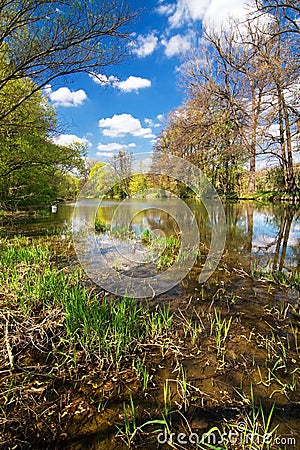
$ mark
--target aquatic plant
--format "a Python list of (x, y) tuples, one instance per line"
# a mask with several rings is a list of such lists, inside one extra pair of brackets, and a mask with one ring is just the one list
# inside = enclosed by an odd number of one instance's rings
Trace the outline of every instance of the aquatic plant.
[[(123, 428), (118, 426), (117, 436), (122, 438), (128, 448), (132, 448), (132, 445), (134, 445), (134, 440), (137, 436), (137, 435), (142, 433), (146, 427), (149, 427), (155, 425), (162, 425), (166, 426), (166, 421), (163, 419), (155, 419), (144, 422), (139, 425), (138, 422), (137, 412), (136, 408), (134, 404), (132, 393), (129, 393), (129, 404), (123, 403), (123, 409), (124, 423)], [(161, 427), (152, 431), (153, 435), (162, 431)]]
[[(61, 434), (78, 428), (93, 414), (105, 414), (112, 409), (120, 418), (118, 436), (129, 447), (137, 448), (155, 445), (156, 434), (163, 426), (169, 433), (190, 427), (189, 419), (199, 407), (205, 415), (205, 408), (221, 404), (225, 411), (237, 412), (239, 420), (226, 415), (224, 421), (211, 429), (219, 436), (232, 430), (241, 432), (244, 442), (234, 446), (237, 450), (263, 448), (255, 444), (246, 444), (247, 434), (253, 430), (261, 436), (266, 432), (275, 434), (271, 416), (277, 411), (261, 405), (248, 394), (249, 383), (244, 374), (246, 370), (258, 396), (264, 400), (261, 391), (265, 392), (268, 404), (279, 397), (284, 404), (297, 401), (299, 385), (299, 340), (298, 313), (294, 303), (272, 302), (262, 309), (262, 320), (259, 325), (244, 319), (244, 315), (234, 316), (235, 305), (230, 301), (226, 286), (219, 287), (213, 284), (200, 287), (193, 298), (185, 299), (184, 309), (172, 313), (170, 303), (143, 303), (131, 298), (120, 298), (107, 295), (86, 279), (74, 261), (68, 266), (68, 252), (73, 249), (67, 236), (64, 242), (58, 237), (29, 239), (22, 237), (0, 240), (1, 324), (3, 328), (3, 364), (1, 368), (0, 411), (5, 419), (3, 436), (14, 436), (32, 442), (38, 447), (43, 438), (37, 430), (46, 422), (47, 444), (55, 441), (54, 428)], [(206, 382), (207, 378), (225, 383), (221, 399)], [(220, 369), (236, 370), (236, 388), (226, 383), (225, 372), (216, 372)], [(87, 397), (86, 413), (82, 413), (77, 401), (78, 393)], [(200, 448), (221, 448), (206, 442)], [(110, 436), (114, 441), (114, 428), (110, 427)], [(178, 372), (174, 379), (168, 374)], [(231, 448), (225, 442), (222, 449)], [(235, 388), (240, 394), (236, 401)], [(200, 374), (194, 367), (201, 367)], [(239, 430), (242, 421), (244, 429)], [(116, 424), (115, 414), (112, 424)]]
[(214, 307), (214, 317), (210, 316), (210, 335), (215, 335), (215, 341), (217, 353), (217, 357), (218, 357), (221, 363), (219, 367), (221, 370), (225, 364), (226, 342), (231, 325), (232, 321), (232, 316), (228, 319), (224, 318), (222, 321), (221, 314)]
[(95, 227), (95, 231), (101, 233), (102, 233), (108, 230), (108, 229), (107, 225), (98, 219), (96, 219), (94, 223)]

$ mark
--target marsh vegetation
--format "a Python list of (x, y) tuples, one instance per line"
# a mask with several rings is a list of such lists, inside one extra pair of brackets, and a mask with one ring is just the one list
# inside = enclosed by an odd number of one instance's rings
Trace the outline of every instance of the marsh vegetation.
[[(228, 237), (225, 252), (217, 270), (204, 286), (197, 283), (197, 276), (207, 253), (204, 234), (196, 265), (181, 284), (159, 297), (143, 301), (110, 295), (89, 280), (77, 263), (71, 238), (61, 217), (61, 231), (56, 220), (50, 236), (51, 219), (38, 219), (47, 236), (2, 236), (0, 263), (2, 341), (0, 375), (2, 448), (125, 448), (157, 448), (159, 433), (162, 441), (161, 448), (232, 448), (229, 442), (218, 443), (224, 433), (240, 436), (233, 448), (275, 449), (293, 448), (291, 439), (299, 440), (299, 378), (300, 372), (298, 219), (296, 210), (288, 213), (280, 206), (272, 212), (269, 206), (228, 205)], [(151, 209), (147, 220), (143, 219), (144, 231), (136, 226), (136, 233), (146, 246), (150, 244), (151, 221), (157, 230), (157, 222)], [(175, 439), (181, 433), (199, 435), (199, 442), (184, 447)], [(176, 246), (166, 246), (166, 258), (176, 258)], [(128, 230), (118, 230), (118, 239), (127, 239)], [(98, 213), (103, 223), (103, 214), (110, 214), (107, 207)], [(163, 230), (168, 223), (162, 214), (160, 226)], [(263, 217), (267, 218), (271, 228), (266, 229)], [(176, 243), (176, 236), (170, 235), (168, 240)], [(26, 234), (30, 234), (32, 224), (28, 223)], [(251, 433), (256, 442), (249, 443)], [(167, 270), (162, 265), (156, 270)], [(263, 237), (266, 245), (262, 250)]]

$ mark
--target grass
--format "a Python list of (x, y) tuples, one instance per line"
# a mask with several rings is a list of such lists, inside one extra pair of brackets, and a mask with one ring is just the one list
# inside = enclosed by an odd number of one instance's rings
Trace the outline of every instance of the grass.
[(217, 353), (217, 357), (220, 362), (219, 369), (223, 368), (225, 364), (226, 342), (231, 325), (232, 321), (232, 316), (228, 319), (224, 318), (223, 320), (221, 317), (221, 313), (219, 313), (215, 307), (214, 310), (214, 317), (210, 317), (210, 334), (215, 337), (215, 341)]
[(253, 390), (251, 387), (251, 410), (245, 413), (234, 422), (230, 423), (226, 423), (221, 427), (216, 426), (212, 428), (203, 435), (203, 438), (197, 447), (204, 450), (208, 449), (217, 450), (228, 450), (233, 448), (237, 450), (266, 450), (280, 447), (275, 447), (273, 443), (275, 439), (278, 426), (272, 427), (272, 422), (275, 404), (273, 403), (267, 415), (260, 403), (257, 408)]
[(250, 269), (250, 275), (254, 278), (269, 281), (272, 283), (280, 285), (284, 287), (291, 287), (300, 290), (300, 272), (296, 271), (292, 271), (287, 273), (282, 271), (278, 271), (258, 270), (255, 268)]
[[(129, 397), (129, 404), (123, 403), (123, 409), (124, 423), (123, 427), (118, 426), (118, 431), (117, 436), (121, 437), (121, 438), (128, 448), (135, 448), (135, 440), (138, 435), (143, 433), (144, 429), (147, 427), (155, 425), (162, 425), (166, 426), (166, 421), (163, 419), (157, 419), (149, 420), (138, 425), (138, 419), (136, 407), (134, 403), (132, 394), (130, 392)], [(160, 432), (163, 430), (160, 428), (158, 429), (152, 430), (152, 435)]]
[(5, 240), (1, 245), (2, 249), (0, 259), (0, 283), (7, 296), (11, 295), (19, 306), (23, 314), (27, 315), (35, 309), (61, 308), (64, 317), (67, 334), (72, 344), (86, 351), (87, 355), (103, 358), (118, 367), (124, 357), (135, 352), (139, 344), (163, 335), (172, 328), (172, 316), (169, 308), (164, 306), (152, 312), (146, 307), (139, 306), (136, 300), (127, 297), (110, 300), (106, 297), (95, 295), (81, 285), (82, 272), (78, 269), (67, 274), (52, 264), (50, 248), (38, 241), (33, 244), (25, 238), (18, 238), (11, 242)]
[[(46, 239), (33, 240), (21, 237), (10, 240), (2, 239), (0, 245), (0, 291), (1, 307), (0, 320), (3, 324), (5, 332), (4, 342), (6, 346), (4, 352), (6, 361), (0, 365), (0, 372), (17, 371), (16, 380), (14, 375), (2, 384), (0, 395), (5, 407), (4, 416), (9, 417), (11, 413), (21, 421), (16, 425), (19, 429), (23, 421), (26, 437), (30, 436), (29, 429), (46, 414), (51, 414), (51, 408), (42, 413), (43, 404), (28, 396), (20, 396), (21, 391), (36, 392), (31, 386), (38, 373), (43, 370), (42, 385), (52, 383), (52, 379), (77, 379), (85, 386), (82, 376), (91, 377), (86, 373), (87, 367), (98, 367), (98, 371), (107, 370), (114, 373), (125, 369), (130, 371), (134, 366), (139, 373), (144, 392), (148, 387), (150, 375), (145, 366), (144, 348), (150, 343), (159, 349), (163, 340), (172, 333), (172, 315), (169, 308), (164, 306), (151, 311), (149, 306), (140, 304), (134, 299), (126, 297), (110, 298), (101, 292), (97, 293), (82, 284), (83, 274), (78, 267), (66, 270), (57, 266), (54, 248), (57, 242)], [(97, 402), (97, 408), (106, 402), (105, 398)], [(32, 369), (26, 369), (29, 360)], [(66, 410), (64, 420), (70, 417)], [(163, 347), (167, 352), (167, 346), (165, 342)], [(98, 384), (91, 380), (91, 386)], [(17, 375), (19, 370), (24, 376)], [(133, 435), (137, 432), (134, 425)], [(56, 389), (52, 395), (57, 396)], [(47, 388), (43, 386), (41, 393)]]
[(133, 367), (138, 378), (141, 382), (143, 390), (144, 391), (146, 392), (149, 384), (149, 381), (151, 381), (151, 376), (146, 366), (145, 355), (142, 361), (142, 359), (138, 357), (134, 360), (133, 365)]
[(98, 219), (96, 219), (94, 223), (95, 229), (95, 231), (99, 233), (103, 233), (108, 230), (108, 229), (107, 225)]
[[(201, 296), (182, 304), (186, 307), (175, 314), (162, 297), (156, 304), (140, 303), (133, 298), (109, 296), (86, 281), (79, 267), (68, 263), (65, 248), (70, 246), (67, 238), (62, 249), (59, 237), (33, 240), (21, 237), (0, 240), (0, 288), (2, 339), (0, 374), (0, 411), (3, 430), (4, 448), (12, 448), (12, 441), (37, 443), (35, 448), (43, 448), (44, 441), (52, 443), (61, 435), (81, 436), (90, 433), (89, 429), (84, 430), (84, 424), (94, 416), (112, 424), (111, 439), (116, 439), (110, 448), (117, 448), (123, 443), (126, 447), (141, 448), (150, 439), (149, 449), (156, 441), (156, 435), (164, 427), (170, 432), (190, 431), (193, 418), (213, 411), (216, 418), (218, 409), (234, 412), (234, 418), (228, 417), (208, 423), (201, 433), (215, 432), (218, 437), (230, 431), (242, 433), (243, 439), (235, 449), (280, 448), (275, 446), (263, 447), (246, 443), (247, 434), (253, 432), (260, 436), (272, 432), (272, 439), (277, 431), (272, 421), (276, 410), (272, 402), (298, 402), (299, 376), (299, 328), (295, 308), (283, 302), (265, 307), (259, 324), (248, 322), (243, 315), (235, 315), (236, 303), (225, 301), (228, 295), (225, 285), (215, 296), (206, 288)], [(206, 442), (201, 448), (233, 448), (226, 444), (222, 447)], [(267, 406), (259, 403), (255, 397), (266, 401)], [(232, 387), (228, 380), (232, 374), (234, 378)], [(248, 395), (250, 381), (254, 386)], [(243, 431), (238, 428), (242, 421), (244, 425)], [(114, 426), (118, 422), (117, 436)]]
[(164, 408), (164, 412), (163, 416), (168, 420), (170, 419), (170, 415), (172, 406), (172, 394), (168, 379), (166, 379), (163, 388), (163, 394), (164, 404), (163, 402)]

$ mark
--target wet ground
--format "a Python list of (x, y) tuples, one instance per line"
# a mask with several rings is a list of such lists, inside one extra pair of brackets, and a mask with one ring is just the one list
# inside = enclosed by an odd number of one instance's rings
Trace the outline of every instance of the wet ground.
[[(81, 368), (77, 382), (73, 375), (56, 387), (55, 402), (61, 402), (60, 415), (61, 430), (55, 441), (31, 448), (86, 449), (158, 448), (300, 448), (300, 324), (299, 307), (300, 227), (299, 210), (288, 205), (256, 205), (251, 203), (226, 204), (227, 234), (225, 250), (217, 269), (205, 284), (199, 284), (198, 278), (204, 263), (211, 233), (201, 206), (192, 204), (199, 225), (202, 249), (193, 268), (182, 281), (167, 292), (148, 300), (141, 300), (142, 304), (147, 302), (154, 311), (160, 306), (169, 305), (173, 318), (170, 332), (141, 349), (140, 357), (142, 368), (131, 367), (127, 364), (113, 371), (107, 366), (100, 368), (96, 364)], [(264, 434), (272, 406), (275, 405), (270, 424), (272, 431), (278, 424), (277, 435), (286, 439), (277, 444), (255, 446), (222, 444), (218, 447), (195, 445), (190, 442), (182, 445), (175, 439), (167, 444), (158, 441), (158, 430), (165, 430), (165, 425), (152, 423), (144, 426), (147, 422), (164, 419), (172, 432), (202, 435), (213, 427), (225, 432), (230, 428), (236, 430), (240, 422), (246, 423), (248, 429)], [(28, 236), (57, 233), (60, 247), (64, 245), (70, 230), (72, 205), (59, 205), (58, 215), (46, 215), (42, 218), (20, 218), (19, 222), (3, 221), (2, 234), (24, 234)], [(149, 213), (143, 212), (134, 224), (137, 234), (148, 228), (169, 230), (168, 217), (161, 213), (157, 215), (152, 208)], [(115, 202), (109, 202), (97, 214), (103, 223), (108, 224), (116, 207)], [(96, 292), (102, 290), (86, 276), (83, 283)], [(38, 360), (38, 351), (32, 358), (29, 365), (34, 366)], [(37, 394), (36, 401), (43, 401), (42, 392)], [(86, 217), (90, 214), (87, 202)], [(288, 438), (294, 439), (289, 445)]]

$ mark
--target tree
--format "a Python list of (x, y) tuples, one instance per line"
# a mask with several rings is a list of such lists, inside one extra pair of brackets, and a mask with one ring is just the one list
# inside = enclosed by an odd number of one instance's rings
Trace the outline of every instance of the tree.
[(114, 169), (115, 177), (115, 184), (114, 191), (115, 195), (123, 197), (124, 195), (130, 197), (131, 192), (130, 188), (130, 184), (132, 180), (132, 166), (133, 154), (132, 152), (122, 151), (121, 150), (115, 155), (113, 155), (109, 162)]
[(129, 186), (131, 195), (143, 195), (143, 194), (146, 190), (148, 186), (148, 181), (147, 176), (141, 173), (142, 174), (134, 174), (131, 178), (130, 184)]
[(103, 162), (98, 162), (94, 163), (90, 170), (88, 177), (89, 182), (88, 184), (89, 188), (89, 192), (85, 188), (85, 195), (89, 195), (93, 197), (101, 197), (104, 195), (106, 195), (110, 185), (111, 185), (111, 181), (113, 177), (112, 171), (108, 165)]
[[(41, 92), (37, 91), (20, 106), (10, 114), (11, 123), (0, 127), (0, 203), (5, 206), (13, 206), (17, 204), (29, 202), (48, 202), (54, 200), (58, 191), (57, 176), (65, 174), (75, 168), (80, 170), (84, 164), (83, 157), (86, 150), (79, 143), (68, 147), (57, 146), (52, 139), (56, 124), (55, 112)], [(14, 102), (22, 92), (31, 86), (31, 81), (25, 79), (13, 81), (2, 90), (3, 98), (6, 103)]]
[(119, 62), (126, 53), (126, 41), (129, 36), (128, 26), (132, 21), (136, 14), (130, 11), (128, 6), (123, 1), (93, 0), (0, 0), (0, 94), (4, 88), (11, 87), (11, 81), (22, 80), (26, 77), (31, 80), (33, 84), (27, 85), (23, 95), (8, 104), (1, 105), (0, 112), (0, 125), (15, 110), (43, 87), (59, 77), (81, 72), (93, 73), (106, 66)]
[(253, 12), (253, 16), (256, 17), (267, 14), (278, 16), (280, 13), (282, 26), (278, 34), (291, 33), (295, 33), (300, 35), (300, 27), (299, 20), (300, 10), (300, 6), (298, 2), (294, 0), (256, 0), (256, 11)]
[[(239, 172), (242, 156), (240, 143), (237, 138), (236, 127), (225, 102), (220, 102), (210, 85), (203, 83), (199, 89), (193, 91), (193, 96), (179, 108), (170, 114), (168, 126), (163, 132), (157, 142), (155, 150), (156, 155), (160, 153), (160, 158), (155, 162), (157, 167), (164, 161), (164, 153), (169, 153), (188, 160), (197, 166), (212, 182), (218, 191), (228, 196), (233, 194), (238, 184)], [(188, 195), (190, 192), (183, 192), (180, 184), (174, 185), (174, 181), (169, 181), (173, 190), (177, 191), (179, 195)]]
[(296, 137), (298, 132), (299, 114), (297, 104), (298, 100), (295, 88), (299, 78), (299, 60), (294, 54), (294, 41), (290, 33), (281, 33), (283, 24), (280, 16), (267, 16), (268, 22), (260, 17), (255, 20), (247, 19), (241, 24), (233, 21), (229, 30), (224, 31), (220, 34), (211, 32), (206, 38), (207, 45), (190, 58), (186, 67), (188, 79), (188, 88), (193, 93), (201, 91), (209, 86), (215, 97), (222, 105), (227, 104), (231, 119), (247, 150), (249, 161), (249, 175), (248, 192), (252, 195), (255, 191), (255, 179), (257, 159), (260, 155), (277, 159), (283, 168), (285, 179), (285, 188), (287, 192), (294, 194), (295, 184), (293, 165), (293, 154), (297, 150)]
[(242, 25), (231, 21), (231, 27), (221, 33), (211, 32), (206, 35), (206, 44), (201, 50), (196, 52), (187, 62), (188, 87), (192, 91), (202, 90), (204, 85), (209, 85), (216, 100), (227, 107), (231, 120), (248, 156), (249, 168), (248, 192), (252, 195), (255, 191), (256, 158), (260, 148), (259, 130), (261, 129), (263, 118), (263, 113), (266, 107), (264, 103), (264, 96), (268, 88), (268, 81), (266, 75), (266, 68), (261, 59), (260, 48), (264, 45), (268, 38), (260, 32), (258, 25), (246, 20)]
[(298, 84), (299, 72), (300, 66), (295, 60), (291, 52), (291, 48), (288, 44), (287, 40), (283, 40), (280, 34), (275, 34), (273, 40), (273, 52), (266, 55), (266, 59), (268, 63), (270, 78), (272, 82), (273, 90), (272, 95), (274, 99), (273, 113), (273, 123), (278, 126), (278, 131), (273, 138), (273, 148), (272, 152), (278, 159), (283, 170), (285, 183), (285, 190), (290, 194), (295, 195), (296, 183), (295, 185), (294, 162), (294, 152), (298, 150), (296, 138), (299, 132), (298, 126), (300, 115), (298, 111), (298, 100), (296, 92)]

